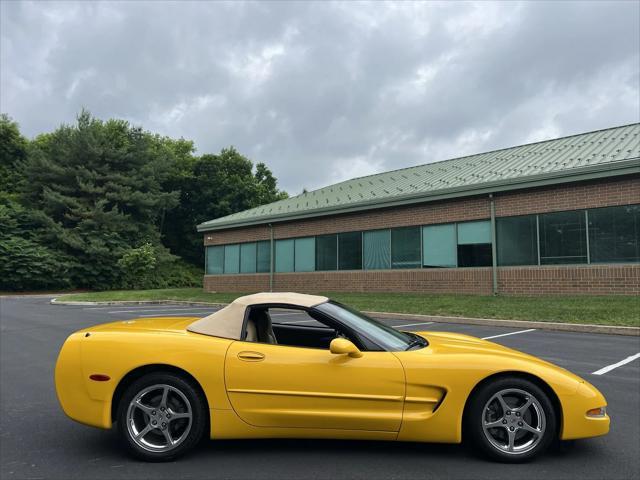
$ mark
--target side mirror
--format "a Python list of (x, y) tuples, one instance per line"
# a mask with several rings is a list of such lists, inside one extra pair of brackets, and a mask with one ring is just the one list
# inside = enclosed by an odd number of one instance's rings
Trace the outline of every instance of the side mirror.
[(363, 356), (362, 352), (350, 341), (344, 338), (334, 338), (330, 344), (330, 352), (333, 354), (346, 354), (353, 358), (359, 358)]

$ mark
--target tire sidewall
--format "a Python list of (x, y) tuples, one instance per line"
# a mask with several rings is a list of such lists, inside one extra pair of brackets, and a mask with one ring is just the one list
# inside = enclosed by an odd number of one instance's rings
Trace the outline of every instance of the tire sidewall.
[[(142, 460), (157, 462), (170, 461), (184, 454), (198, 444), (205, 434), (205, 427), (208, 423), (206, 415), (208, 411), (205, 401), (198, 389), (192, 382), (178, 375), (171, 373), (151, 373), (136, 380), (127, 388), (121, 398), (117, 412), (117, 434), (121, 443), (130, 455)], [(145, 388), (157, 384), (167, 384), (181, 391), (188, 399), (192, 409), (192, 422), (190, 431), (184, 441), (173, 450), (166, 452), (154, 452), (143, 449), (130, 436), (126, 417), (129, 404), (136, 395)]]
[[(471, 446), (476, 448), (486, 455), (495, 460), (507, 463), (517, 463), (529, 461), (536, 457), (545, 451), (557, 436), (557, 415), (554, 407), (547, 393), (536, 384), (526, 379), (515, 377), (508, 377), (495, 380), (480, 387), (470, 400), (469, 408), (465, 413), (464, 434), (471, 442)], [(486, 404), (493, 395), (499, 391), (512, 388), (524, 390), (533, 395), (540, 403), (544, 412), (546, 429), (542, 439), (532, 450), (521, 454), (508, 454), (499, 450), (491, 444), (484, 434), (482, 423), (484, 418), (484, 409)]]

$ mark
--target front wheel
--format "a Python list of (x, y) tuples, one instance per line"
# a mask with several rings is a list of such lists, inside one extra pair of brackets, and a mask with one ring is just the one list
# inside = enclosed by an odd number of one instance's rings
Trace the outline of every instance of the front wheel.
[(125, 448), (136, 457), (149, 461), (164, 461), (171, 460), (185, 453), (196, 445), (203, 438), (207, 409), (201, 394), (190, 382), (179, 376), (168, 373), (153, 373), (139, 379), (129, 386), (122, 397), (118, 411), (118, 434)]
[(557, 425), (556, 414), (552, 403), (546, 393), (534, 383), (520, 378), (504, 378), (489, 383), (481, 387), (470, 400), (470, 404), (465, 416), (465, 435), (469, 436), (473, 445), (492, 458), (500, 461), (513, 463), (527, 461), (540, 454), (550, 445), (556, 436)]

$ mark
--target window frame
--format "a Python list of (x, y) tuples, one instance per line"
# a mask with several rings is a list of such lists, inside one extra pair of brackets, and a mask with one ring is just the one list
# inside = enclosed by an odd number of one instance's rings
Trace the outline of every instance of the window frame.
[[(338, 271), (339, 255), (339, 233), (331, 233), (329, 234), (315, 235), (315, 249), (316, 247), (315, 256), (315, 264), (316, 268), (315, 271), (323, 272), (327, 272)], [(334, 237), (335, 243), (335, 256), (334, 260), (335, 268), (331, 269), (318, 268), (320, 262), (319, 261), (318, 240), (327, 238), (329, 237)]]
[[(258, 273), (257, 270), (257, 242), (245, 242), (239, 244), (239, 274), (254, 274)], [(253, 271), (243, 271), (243, 250), (244, 250), (253, 245)]]
[[(341, 232), (337, 233), (338, 238), (337, 259), (337, 271), (364, 271), (364, 231), (360, 230), (355, 230), (351, 231)], [(341, 250), (340, 245), (340, 235), (354, 235), (359, 234), (360, 254), (360, 261), (359, 268), (340, 268), (340, 254)]]
[[(573, 210), (568, 210), (538, 213), (538, 239), (539, 261), (539, 266), (580, 265), (586, 265), (590, 264), (588, 241), (589, 233), (585, 213), (586, 209), (575, 209)], [(547, 256), (543, 255), (543, 241), (542, 237), (543, 227), (546, 234), (548, 228), (551, 234), (553, 230), (552, 226), (547, 227), (547, 223), (542, 223), (545, 216), (561, 215), (559, 214), (576, 214), (577, 221), (583, 231), (579, 233), (582, 235), (582, 244), (584, 255), (577, 255)], [(584, 257), (584, 261), (569, 261), (565, 262), (561, 261), (544, 261), (548, 259), (562, 259), (565, 258), (575, 259)], [(544, 249), (544, 253), (554, 253), (552, 252), (546, 252), (548, 243), (545, 236)], [(568, 222), (563, 225), (571, 225)]]
[[(538, 266), (540, 265), (539, 231), (539, 223), (538, 214), (526, 214), (522, 215), (514, 215), (499, 217), (496, 218), (496, 267), (515, 267)], [(526, 219), (530, 217), (533, 221), (532, 239), (535, 247), (535, 263), (512, 263), (504, 264), (500, 262), (501, 253), (500, 240), (500, 226), (501, 220), (514, 219)]]
[[(274, 240), (274, 260), (273, 269), (274, 273), (295, 273), (295, 238), (287, 238), (281, 239)], [(291, 270), (278, 270), (278, 244), (282, 245), (285, 242), (291, 242), (292, 247), (291, 250)]]
[[(380, 229), (377, 229), (362, 231), (362, 255), (363, 259), (362, 270), (368, 271), (391, 270), (391, 250), (392, 252), (391, 243), (391, 228), (384, 228)], [(367, 263), (366, 240), (367, 233), (372, 235), (386, 233), (387, 235), (387, 240), (386, 244), (388, 248), (388, 266), (384, 267), (370, 268), (367, 267)]]
[[(224, 275), (224, 245), (206, 245), (205, 248), (205, 275)], [(209, 263), (210, 249), (220, 249), (222, 253), (221, 271), (217, 273), (213, 273), (209, 272)]]
[[(299, 305), (283, 303), (261, 303), (247, 306), (244, 313), (240, 338), (239, 341), (251, 344), (270, 345), (274, 347), (295, 348), (302, 348), (312, 350), (320, 350), (330, 353), (330, 350), (304, 346), (283, 345), (277, 344), (270, 344), (262, 342), (251, 342), (246, 340), (247, 326), (250, 313), (252, 308), (270, 309), (275, 308), (304, 311), (312, 318), (322, 324), (325, 325), (339, 333), (346, 334), (349, 341), (353, 342), (362, 352), (385, 351), (382, 347), (367, 338), (365, 338), (348, 326), (321, 311), (314, 309), (314, 307), (306, 307)], [(319, 316), (322, 320), (315, 318)]]
[[(458, 268), (458, 253), (457, 249), (458, 241), (458, 235), (457, 222), (451, 222), (447, 223), (426, 224), (421, 226), (421, 250), (422, 254), (421, 259), (421, 268), (426, 269), (443, 269)], [(443, 227), (445, 226), (451, 226), (453, 230), (454, 242), (453, 247), (455, 258), (455, 265), (441, 265), (425, 266), (425, 248), (424, 244), (425, 238), (425, 229), (429, 228), (438, 227)]]
[[(422, 267), (423, 260), (422, 256), (423, 244), (422, 232), (423, 232), (421, 225), (412, 225), (408, 226), (390, 228), (390, 270), (402, 270), (417, 269)], [(394, 267), (394, 246), (398, 241), (394, 242), (394, 232), (398, 232), (403, 230), (416, 230), (418, 235), (418, 257), (416, 261), (407, 266)]]
[[(240, 243), (233, 243), (229, 244), (224, 244), (224, 267), (223, 274), (234, 275), (240, 274)], [(236, 247), (237, 251), (237, 271), (233, 271), (227, 272), (227, 249), (231, 250), (231, 247)]]

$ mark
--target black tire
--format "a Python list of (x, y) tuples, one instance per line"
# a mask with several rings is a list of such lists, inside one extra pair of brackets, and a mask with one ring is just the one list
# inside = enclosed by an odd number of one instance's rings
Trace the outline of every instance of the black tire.
[[(196, 446), (203, 438), (208, 421), (208, 408), (205, 400), (197, 387), (189, 380), (173, 373), (156, 372), (146, 375), (133, 382), (125, 391), (121, 398), (117, 412), (117, 432), (120, 441), (128, 453), (139, 459), (154, 462), (170, 461), (184, 454)], [(151, 429), (136, 440), (134, 433), (143, 433), (144, 428), (137, 426), (146, 424)], [(141, 398), (144, 404), (139, 407), (131, 405), (134, 400), (146, 391)], [(161, 408), (162, 394), (167, 391), (165, 407)], [(163, 450), (156, 446), (165, 442), (167, 447)], [(175, 446), (166, 439), (177, 442)]]
[[(491, 381), (480, 387), (469, 400), (464, 419), (464, 441), (472, 448), (497, 461), (508, 463), (526, 462), (543, 453), (557, 437), (557, 413), (548, 395), (536, 384), (526, 379), (515, 377), (506, 377)], [(535, 433), (527, 427), (533, 427), (543, 433)], [(506, 404), (502, 404), (498, 398), (506, 399)], [(495, 424), (495, 427), (486, 427), (487, 424)], [(525, 407), (527, 402), (531, 402), (529, 407)]]

